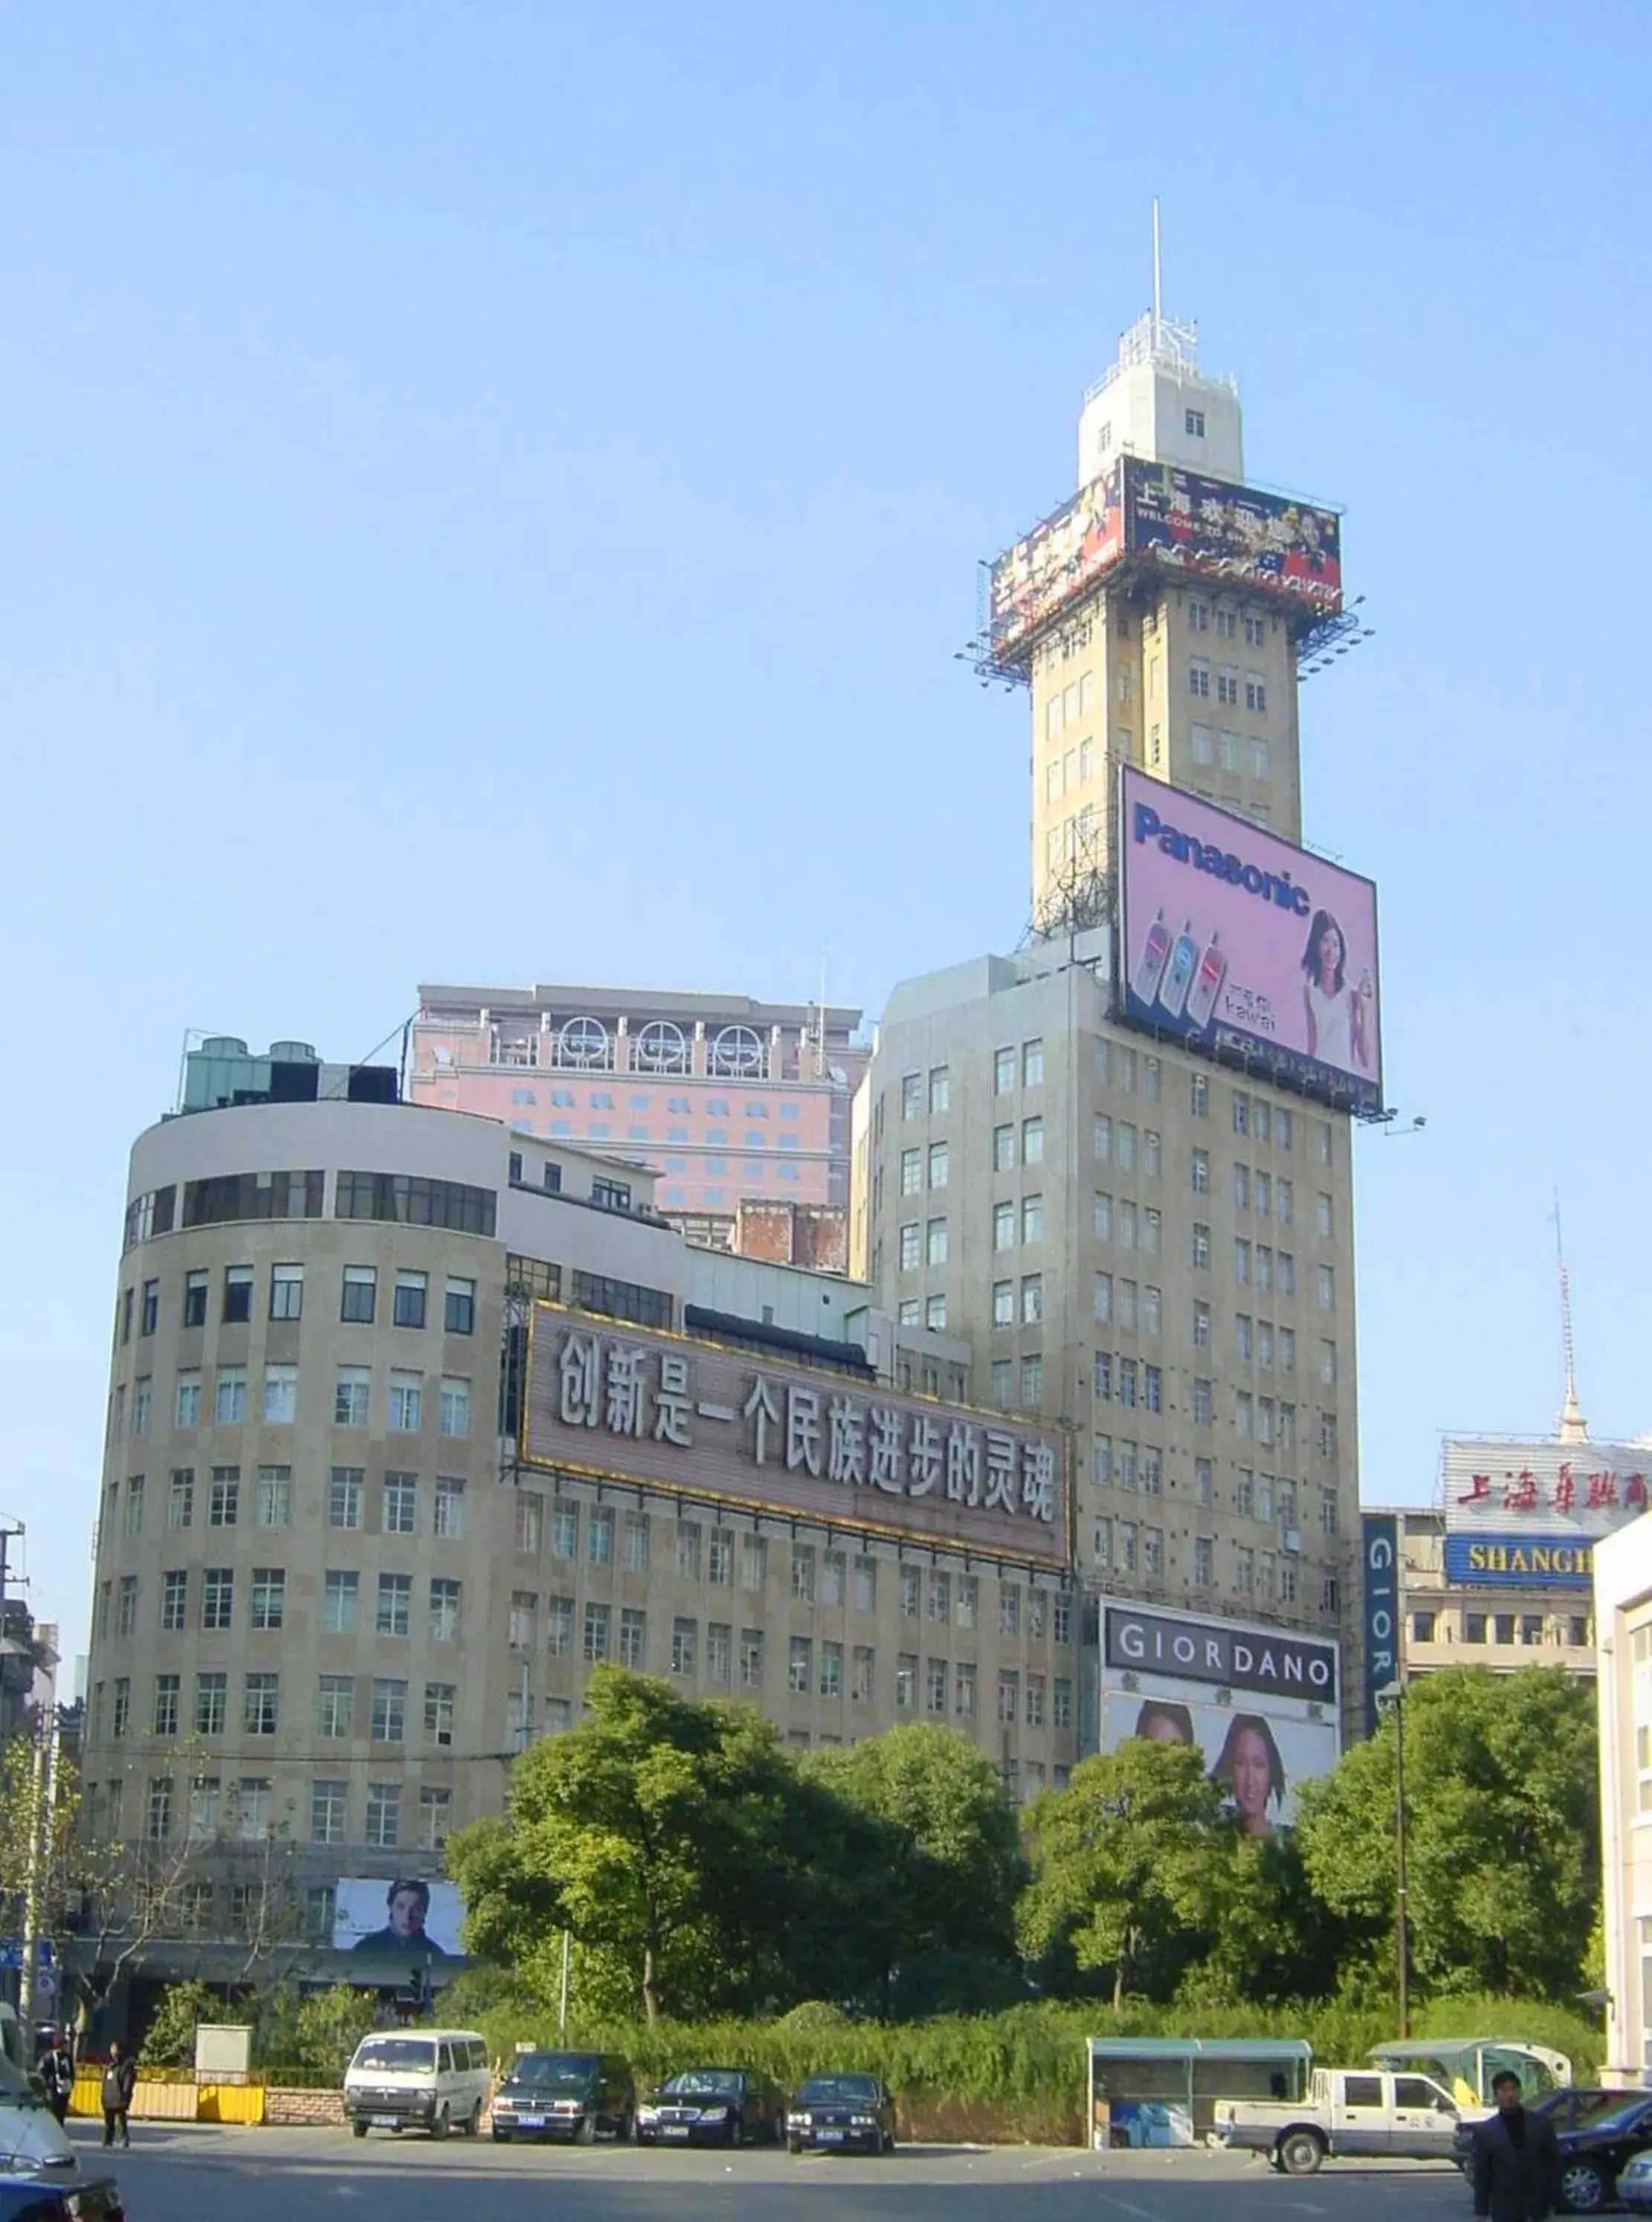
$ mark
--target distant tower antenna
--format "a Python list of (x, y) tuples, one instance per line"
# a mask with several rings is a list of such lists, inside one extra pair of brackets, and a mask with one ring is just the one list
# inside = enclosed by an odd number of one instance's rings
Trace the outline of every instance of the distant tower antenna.
[(1576, 1391), (1574, 1347), (1568, 1272), (1564, 1250), (1560, 1204), (1556, 1190), (1553, 1216), (1555, 1227), (1565, 1373), (1565, 1398), (1558, 1430), (1561, 1441), (1574, 1443), (1588, 1440), (1586, 1421), (1580, 1409)]
[(1153, 338), (1156, 345), (1162, 320), (1162, 267), (1160, 206), (1159, 199), (1156, 195), (1153, 201)]

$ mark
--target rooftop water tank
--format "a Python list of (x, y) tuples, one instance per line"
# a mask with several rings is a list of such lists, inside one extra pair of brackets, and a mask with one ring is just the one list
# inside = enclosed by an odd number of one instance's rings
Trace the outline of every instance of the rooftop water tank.
[(311, 1045), (298, 1041), (283, 1040), (272, 1042), (267, 1054), (270, 1060), (277, 1062), (295, 1063), (317, 1063), (320, 1061), (316, 1049)]
[(222, 1059), (245, 1058), (248, 1055), (247, 1041), (236, 1037), (217, 1036), (207, 1038), (200, 1044), (198, 1054), (204, 1057)]

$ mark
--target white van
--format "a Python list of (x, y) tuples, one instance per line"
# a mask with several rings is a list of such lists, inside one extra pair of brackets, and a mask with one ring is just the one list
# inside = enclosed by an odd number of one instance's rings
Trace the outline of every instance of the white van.
[(455, 2128), (467, 2136), (476, 2137), (489, 2095), (490, 2083), (485, 2042), (477, 2031), (453, 2030), (399, 2030), (374, 2032), (361, 2040), (347, 2070), (342, 2092), (346, 2114), (358, 2139), (372, 2129), (424, 2128), (434, 2137), (444, 2137)]

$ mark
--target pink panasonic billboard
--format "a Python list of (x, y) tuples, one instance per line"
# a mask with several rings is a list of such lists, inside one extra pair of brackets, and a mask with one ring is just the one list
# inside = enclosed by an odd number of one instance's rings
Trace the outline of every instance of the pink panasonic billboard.
[(1372, 882), (1326, 862), (1228, 813), (1127, 766), (1121, 777), (1121, 1014), (1146, 1028), (1204, 1047), (1215, 1056), (1269, 1073), (1338, 1108), (1370, 1112), (1382, 1105), (1376, 891)]

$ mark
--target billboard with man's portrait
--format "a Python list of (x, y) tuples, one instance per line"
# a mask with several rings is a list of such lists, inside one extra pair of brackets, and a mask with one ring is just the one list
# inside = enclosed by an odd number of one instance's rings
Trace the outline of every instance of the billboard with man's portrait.
[(442, 1957), (461, 1956), (465, 1950), (460, 1935), (462, 1905), (457, 1886), (453, 1882), (387, 1876), (342, 1878), (336, 1886), (333, 1941), (334, 1949)]

